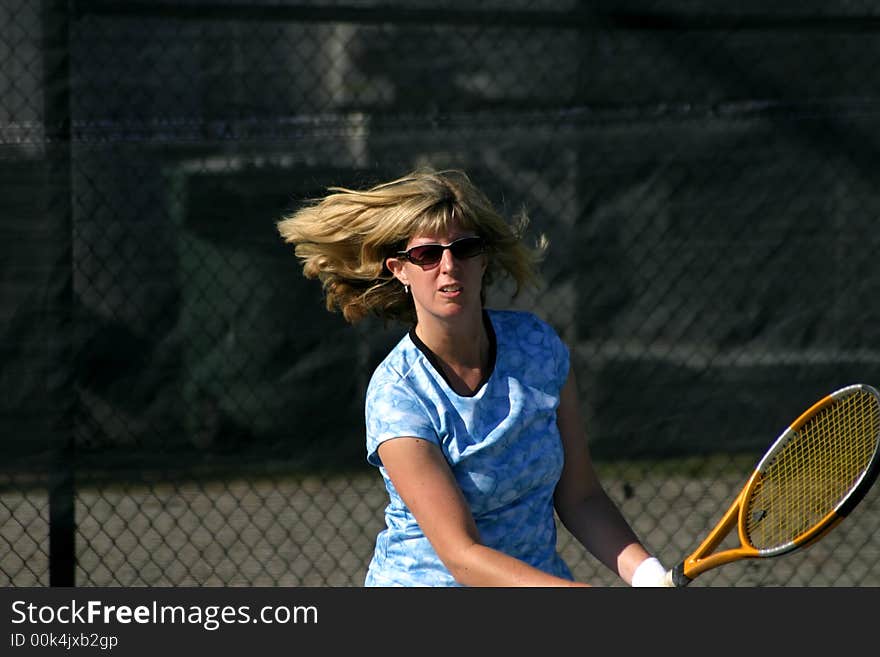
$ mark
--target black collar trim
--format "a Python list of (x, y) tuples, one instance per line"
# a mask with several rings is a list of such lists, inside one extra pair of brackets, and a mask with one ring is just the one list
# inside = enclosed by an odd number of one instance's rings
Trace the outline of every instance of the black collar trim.
[[(493, 325), (487, 311), (483, 309), (483, 323), (489, 339), (489, 367), (481, 380), (472, 393), (464, 395), (459, 395), (465, 397), (473, 397), (488, 381), (495, 369), (497, 350), (497, 340)], [(413, 343), (424, 355), (450, 388), (454, 390), (453, 386), (446, 375), (438, 357), (423, 342), (416, 334), (414, 325), (409, 332), (409, 336)]]

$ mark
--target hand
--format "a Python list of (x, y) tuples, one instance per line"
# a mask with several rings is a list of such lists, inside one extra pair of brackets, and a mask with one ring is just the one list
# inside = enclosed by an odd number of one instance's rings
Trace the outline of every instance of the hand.
[(635, 570), (632, 579), (632, 587), (674, 587), (671, 570), (664, 568), (660, 561), (654, 557), (649, 557), (643, 561)]

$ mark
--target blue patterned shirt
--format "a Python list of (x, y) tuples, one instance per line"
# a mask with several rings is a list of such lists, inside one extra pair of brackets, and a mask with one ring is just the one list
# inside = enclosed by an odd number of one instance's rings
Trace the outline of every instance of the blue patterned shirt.
[(563, 453), (556, 420), (560, 391), (568, 375), (569, 351), (549, 324), (526, 312), (488, 310), (486, 314), (495, 342), (495, 365), (489, 377), (472, 396), (461, 396), (452, 390), (412, 331), (404, 336), (373, 373), (366, 395), (367, 461), (380, 468), (390, 500), (385, 510), (386, 528), (379, 533), (365, 582), (366, 586), (458, 586), (392, 485), (376, 450), (383, 441), (404, 436), (418, 437), (439, 445), (468, 503), (483, 543), (549, 573), (570, 579), (572, 574), (557, 552), (553, 494), (563, 466)]

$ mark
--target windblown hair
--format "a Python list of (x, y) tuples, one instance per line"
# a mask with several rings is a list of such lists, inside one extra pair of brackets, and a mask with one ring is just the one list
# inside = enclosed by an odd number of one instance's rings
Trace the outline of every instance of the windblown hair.
[(522, 243), (529, 217), (523, 212), (510, 224), (495, 210), (486, 196), (476, 188), (465, 173), (457, 170), (435, 171), (428, 169), (415, 171), (404, 177), (360, 191), (331, 186), (326, 197), (309, 201), (306, 206), (278, 221), (276, 226), (285, 242), (295, 245), (294, 253), (301, 261), (306, 278), (321, 280), (328, 311), (341, 311), (346, 321), (353, 324), (370, 314), (386, 319), (415, 323), (415, 310), (410, 297), (385, 265), (385, 260), (403, 249), (411, 237), (428, 232), (445, 232), (453, 223), (484, 238), (488, 260), (482, 294), (485, 302), (485, 288), (502, 275), (508, 275), (515, 284), (514, 297), (525, 286), (537, 282), (536, 267), (546, 249), (547, 241), (542, 235), (533, 249)]

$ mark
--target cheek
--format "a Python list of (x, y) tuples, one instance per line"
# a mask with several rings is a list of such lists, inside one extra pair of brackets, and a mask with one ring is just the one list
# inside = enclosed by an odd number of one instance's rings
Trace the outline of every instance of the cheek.
[(406, 274), (408, 279), (409, 285), (414, 288), (423, 286), (430, 277), (426, 274), (430, 274), (430, 272), (426, 272), (418, 268), (408, 268)]

